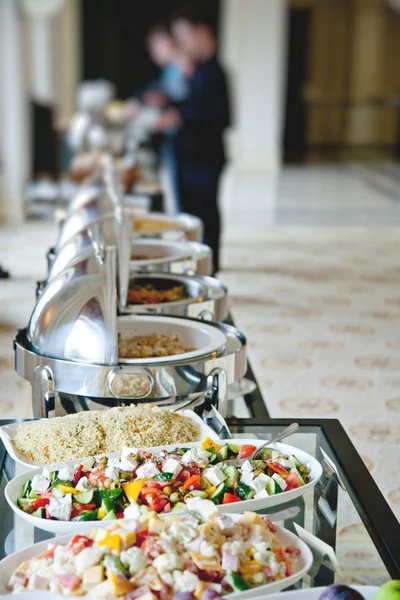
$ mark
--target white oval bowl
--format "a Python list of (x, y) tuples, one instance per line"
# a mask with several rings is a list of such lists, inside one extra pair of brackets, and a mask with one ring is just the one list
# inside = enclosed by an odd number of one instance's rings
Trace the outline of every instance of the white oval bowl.
[[(17, 462), (29, 469), (42, 468), (46, 465), (44, 464), (39, 464), (28, 459), (16, 449), (13, 443), (17, 430), (20, 424), (18, 423), (12, 423), (1, 427), (0, 428), (0, 436), (9, 455)], [(176, 413), (189, 418), (197, 424), (198, 424), (200, 429), (199, 434), (199, 439), (200, 441), (206, 437), (216, 440), (219, 438), (218, 437), (214, 430), (203, 421), (199, 415), (190, 409), (181, 409)], [(119, 451), (115, 451), (106, 455), (112, 457), (118, 456)], [(71, 464), (77, 463), (78, 459), (67, 461), (61, 461)], [(38, 419), (35, 421), (45, 420), (49, 419)], [(171, 448), (176, 447), (177, 444), (171, 446)], [(85, 460), (82, 457), (80, 461)]]
[[(219, 511), (225, 513), (241, 513), (245, 511), (254, 511), (271, 508), (285, 504), (301, 496), (316, 485), (322, 474), (322, 467), (318, 461), (307, 453), (287, 444), (278, 443), (270, 445), (287, 454), (295, 454), (298, 459), (310, 469), (311, 481), (303, 486), (290, 491), (264, 498), (247, 500), (224, 505), (217, 505)], [(73, 521), (59, 521), (35, 517), (25, 512), (19, 508), (17, 502), (26, 481), (41, 473), (41, 467), (18, 476), (11, 480), (5, 488), (5, 497), (12, 510), (20, 517), (35, 527), (55, 534), (78, 533), (90, 531), (96, 527), (106, 527), (111, 521), (89, 521), (85, 522)], [(259, 446), (263, 444), (263, 440), (245, 439), (234, 439), (230, 440), (221, 440), (222, 443), (227, 442), (238, 445), (249, 444)], [(189, 447), (200, 446), (200, 442), (157, 447), (146, 449), (151, 452), (156, 452), (162, 449), (171, 450), (178, 447)], [(79, 464), (84, 459), (72, 461), (67, 461), (67, 464)], [(117, 456), (119, 453), (113, 453), (106, 456)], [(177, 510), (176, 514), (180, 514)]]
[(221, 351), (226, 343), (226, 336), (221, 330), (200, 320), (187, 320), (183, 318), (161, 317), (154, 315), (128, 315), (117, 317), (117, 328), (123, 340), (136, 336), (147, 336), (152, 334), (177, 335), (182, 343), (196, 349), (191, 351), (174, 355), (149, 358), (118, 358), (119, 364), (142, 364), (148, 365), (195, 360)]
[[(308, 546), (296, 535), (281, 527), (276, 526), (276, 535), (283, 546), (294, 546), (300, 549), (301, 553), (297, 561), (296, 568), (296, 572), (291, 576), (281, 580), (242, 592), (235, 592), (223, 597), (231, 600), (249, 600), (252, 598), (258, 598), (270, 593), (277, 592), (293, 585), (304, 577), (311, 567), (313, 562), (313, 558), (312, 553)], [(59, 543), (63, 544), (68, 543), (75, 533), (38, 543), (12, 554), (0, 561), (0, 594), (7, 593), (7, 584), (12, 574), (21, 563), (34, 557), (45, 551), (50, 543)], [(242, 515), (232, 515), (233, 520), (238, 520)], [(47, 598), (47, 592), (41, 592), (41, 598)], [(79, 598), (86, 597), (81, 595)]]

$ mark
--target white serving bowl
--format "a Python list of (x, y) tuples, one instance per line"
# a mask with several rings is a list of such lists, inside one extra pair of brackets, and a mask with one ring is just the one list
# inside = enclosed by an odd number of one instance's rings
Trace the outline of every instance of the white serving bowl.
[[(225, 513), (241, 513), (245, 511), (254, 511), (271, 508), (287, 503), (301, 496), (314, 487), (322, 475), (322, 467), (318, 461), (307, 453), (287, 444), (278, 443), (270, 445), (286, 454), (293, 454), (310, 469), (311, 482), (293, 490), (268, 497), (248, 500), (217, 506), (219, 511)], [(16, 514), (34, 527), (56, 534), (77, 533), (87, 532), (97, 527), (106, 527), (111, 521), (59, 521), (32, 516), (19, 508), (17, 502), (26, 481), (32, 479), (34, 475), (42, 473), (42, 468), (37, 468), (12, 479), (5, 488), (5, 496), (9, 505)], [(250, 444), (258, 446), (263, 444), (263, 440), (243, 439), (233, 439), (229, 440), (221, 440), (221, 444), (227, 442), (237, 445)], [(199, 446), (200, 442), (157, 447), (146, 449), (151, 452), (156, 452), (162, 449), (171, 450), (178, 447), (190, 447)], [(67, 461), (67, 464), (79, 464), (82, 460)], [(117, 456), (117, 452), (106, 456)]]
[(118, 317), (117, 322), (117, 327), (122, 339), (128, 339), (137, 336), (147, 336), (152, 334), (177, 335), (182, 343), (195, 349), (190, 351), (179, 354), (161, 357), (145, 358), (119, 358), (119, 363), (140, 365), (141, 364), (149, 365), (185, 361), (193, 361), (212, 354), (216, 355), (222, 351), (226, 343), (226, 335), (216, 327), (200, 321), (181, 318), (138, 315), (127, 315)]
[[(300, 554), (296, 564), (296, 570), (294, 574), (284, 579), (242, 592), (235, 592), (226, 596), (230, 600), (248, 600), (276, 592), (291, 586), (302, 579), (312, 566), (313, 560), (312, 552), (306, 544), (297, 536), (282, 527), (276, 526), (276, 536), (279, 540), (282, 546), (294, 546), (300, 549)], [(44, 552), (47, 548), (49, 543), (58, 543), (65, 544), (69, 542), (75, 534), (66, 535), (42, 542), (26, 548), (11, 555), (4, 559), (0, 563), (0, 595), (7, 592), (7, 585), (13, 572), (22, 562), (30, 559)], [(40, 592), (40, 600), (47, 598), (48, 592)], [(243, 515), (232, 515), (233, 520), (238, 520)], [(95, 525), (92, 529), (96, 529)]]

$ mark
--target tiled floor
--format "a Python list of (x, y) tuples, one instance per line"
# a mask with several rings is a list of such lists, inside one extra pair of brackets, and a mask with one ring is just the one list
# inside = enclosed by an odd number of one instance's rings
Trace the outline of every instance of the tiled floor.
[[(279, 176), (260, 173), (227, 173), (222, 201), (225, 223), (222, 279), (228, 284), (234, 314), (238, 325), (248, 336), (251, 359), (262, 387), (271, 416), (335, 417), (341, 420), (397, 515), (400, 516), (400, 477), (398, 469), (398, 448), (400, 432), (400, 169), (390, 164), (285, 168)], [(35, 282), (46, 274), (45, 252), (54, 241), (56, 228), (51, 223), (29, 222), (19, 229), (7, 228), (0, 229), (0, 262), (11, 271), (13, 279), (0, 283), (0, 410), (3, 417), (30, 416), (30, 388), (13, 373), (12, 341), (17, 327), (26, 326), (34, 300)]]

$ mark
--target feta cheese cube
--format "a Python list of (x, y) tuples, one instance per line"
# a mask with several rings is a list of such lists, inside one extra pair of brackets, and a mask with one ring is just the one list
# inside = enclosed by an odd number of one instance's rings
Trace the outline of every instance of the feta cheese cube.
[(46, 492), (48, 489), (50, 485), (50, 480), (42, 475), (35, 475), (32, 480), (32, 489), (33, 491), (42, 492)]
[[(82, 477), (81, 477), (78, 483), (75, 487), (76, 491), (84, 492), (92, 490), (94, 487), (90, 482), (86, 476)], [(54, 495), (54, 491), (53, 489), (53, 493)]]
[(265, 489), (256, 493), (253, 499), (260, 499), (264, 498), (269, 497), (269, 495), (266, 489)]
[(182, 470), (182, 466), (181, 466), (179, 461), (173, 458), (167, 458), (164, 462), (162, 466), (162, 472), (167, 473), (172, 473), (173, 478), (176, 478)]
[(69, 521), (71, 515), (72, 505), (72, 494), (67, 494), (62, 498), (51, 498), (48, 506), (48, 510), (51, 517), (53, 517), (58, 520), (65, 521)]
[(275, 472), (272, 476), (272, 479), (274, 479), (283, 491), (286, 489), (287, 485), (284, 479), (281, 477), (276, 473)]
[(142, 465), (138, 468), (137, 467), (136, 474), (138, 479), (150, 479), (152, 478), (159, 473), (159, 470), (155, 464), (150, 461), (148, 461)]
[(201, 448), (195, 447), (190, 449), (182, 456), (181, 463), (186, 466), (193, 464), (198, 465), (207, 465), (209, 461), (209, 454)]
[(215, 504), (210, 500), (198, 498), (194, 497), (195, 498), (187, 498), (186, 504), (189, 510), (193, 512), (198, 513), (206, 521), (214, 514), (219, 512)]
[(132, 471), (137, 468), (138, 463), (137, 461), (128, 457), (121, 457), (121, 459), (118, 465), (118, 468), (122, 471)]
[(111, 467), (119, 469), (120, 467), (120, 461), (118, 457), (114, 457), (116, 458), (109, 458), (107, 463), (107, 467)]
[(251, 485), (256, 492), (260, 492), (264, 490), (265, 490), (267, 484), (270, 479), (271, 478), (263, 473), (262, 473), (256, 477), (252, 482)]
[(129, 458), (130, 455), (137, 456), (139, 452), (138, 448), (132, 447), (123, 446), (121, 453), (121, 460), (127, 458)]
[(116, 468), (111, 466), (107, 466), (104, 473), (106, 477), (110, 479), (115, 482), (119, 481), (119, 470)]
[(50, 480), (52, 476), (52, 475), (55, 471), (59, 471), (60, 465), (54, 464), (55, 465), (50, 465), (43, 467), (42, 473), (43, 477), (45, 477)]
[(58, 473), (58, 478), (61, 480), (69, 481), (73, 481), (75, 473), (75, 469), (72, 466), (65, 464), (61, 465), (60, 464), (60, 469)]
[(221, 483), (226, 479), (226, 477), (222, 470), (217, 466), (212, 466), (207, 469), (204, 473), (204, 475), (211, 485), (216, 486), (217, 486)]
[(245, 471), (241, 474), (241, 481), (247, 485), (252, 486), (252, 481), (253, 483), (254, 476), (253, 472)]
[(246, 472), (250, 472), (254, 470), (254, 468), (250, 462), (251, 461), (246, 460), (241, 467), (241, 471), (243, 472), (248, 471)]
[(140, 511), (139, 506), (136, 502), (132, 501), (130, 505), (124, 510), (124, 518), (128, 519), (132, 519), (138, 521), (140, 521), (141, 516), (141, 512)]

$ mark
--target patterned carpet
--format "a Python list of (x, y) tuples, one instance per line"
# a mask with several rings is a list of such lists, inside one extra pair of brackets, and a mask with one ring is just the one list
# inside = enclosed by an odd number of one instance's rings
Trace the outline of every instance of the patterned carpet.
[(237, 324), (248, 336), (252, 364), (258, 377), (269, 412), (274, 418), (287, 416), (336, 418), (341, 421), (396, 514), (400, 518), (400, 476), (398, 466), (398, 446), (400, 439), (400, 228), (280, 228), (254, 232), (238, 244), (238, 231), (231, 230), (226, 240), (223, 280), (229, 287), (231, 303)]

